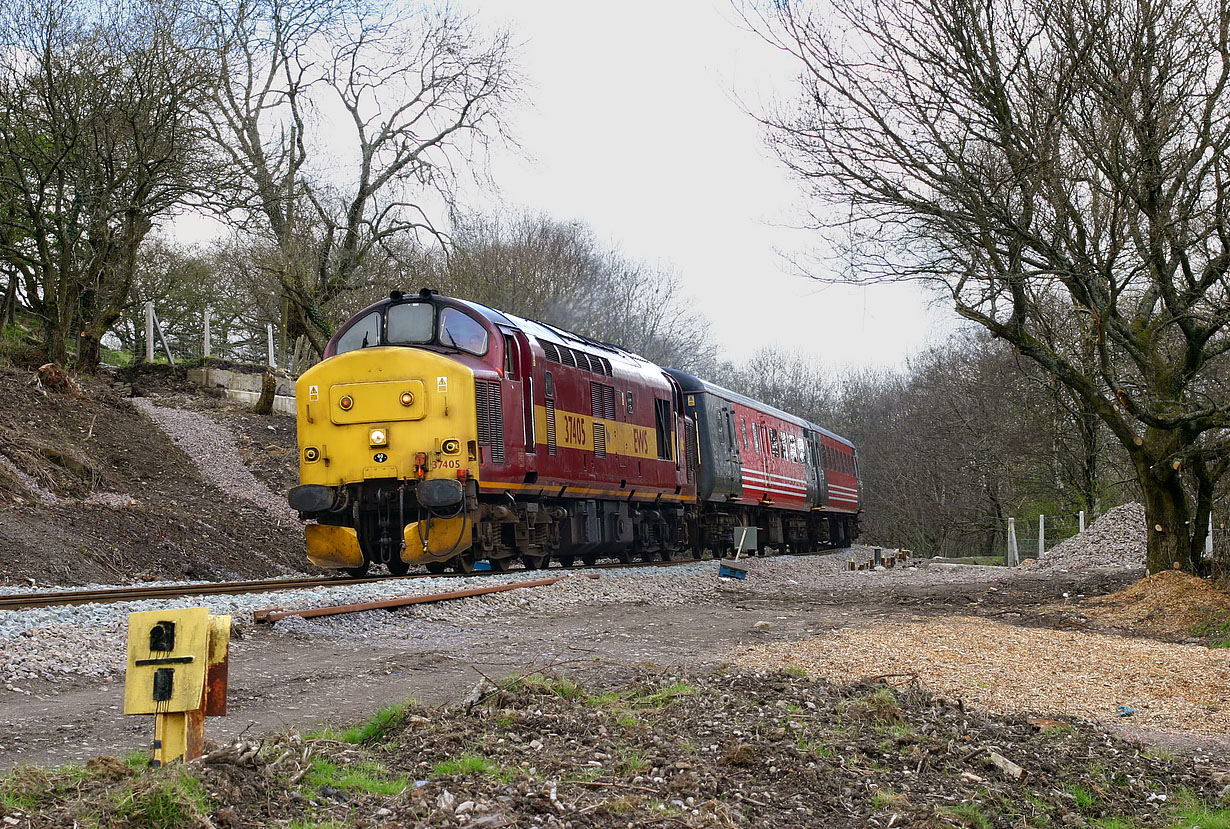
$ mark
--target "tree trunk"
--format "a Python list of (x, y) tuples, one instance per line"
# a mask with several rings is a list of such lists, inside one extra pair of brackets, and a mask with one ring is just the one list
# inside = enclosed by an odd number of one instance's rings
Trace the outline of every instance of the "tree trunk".
[(97, 373), (101, 360), (101, 352), (100, 337), (92, 332), (82, 331), (78, 334), (77, 349), (77, 369), (91, 375)]
[(1181, 569), (1190, 573), (1195, 573), (1191, 544), (1191, 525), (1186, 496), (1178, 475), (1172, 473), (1160, 478), (1150, 473), (1141, 475), (1148, 537), (1147, 542), (1146, 568), (1149, 575), (1171, 569)]

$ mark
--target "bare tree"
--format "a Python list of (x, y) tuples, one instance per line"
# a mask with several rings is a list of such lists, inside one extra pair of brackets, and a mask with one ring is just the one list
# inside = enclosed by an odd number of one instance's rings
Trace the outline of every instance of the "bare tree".
[(0, 10), (0, 34), (6, 46), (0, 59), (0, 189), (7, 197), (6, 209), (0, 213), (0, 256), (21, 281), (23, 301), (42, 319), (49, 359), (65, 363), (71, 336), (77, 335), (77, 362), (90, 371), (98, 365), (100, 340), (127, 302), (139, 246), (157, 218), (188, 199), (209, 176), (209, 157), (202, 147), (199, 116), (206, 73), (192, 44), (192, 34), (173, 7), (151, 0), (96, 7), (66, 0), (13, 0)]
[(1055, 378), (1104, 423), (1130, 458), (1143, 494), (1149, 526), (1147, 569), (1199, 569), (1214, 488), (1230, 462), (1226, 436), (1230, 387), (1223, 383), (1227, 350), (1230, 166), (1230, 6), (1213, 0), (831, 0), (819, 9), (777, 2), (754, 19), (754, 26), (801, 61), (803, 95), (796, 108), (763, 117), (781, 157), (806, 183), (815, 199), (815, 227), (843, 233), (852, 254), (847, 280), (924, 278), (948, 293), (958, 313), (1006, 340)]
[(433, 213), (448, 203), (458, 176), (471, 167), (492, 138), (504, 136), (503, 111), (515, 97), (519, 82), (507, 33), (483, 34), (472, 20), (449, 11), (407, 6), (394, 0), (365, 4), (343, 0), (200, 0), (199, 8), (220, 63), (213, 139), (230, 157), (238, 176), (220, 194), (230, 199), (230, 215), (271, 239), (278, 259), (266, 263), (279, 283), (289, 311), (289, 337), (305, 336), (319, 354), (336, 322), (327, 311), (332, 301), (363, 284), (363, 270), (375, 260), (386, 260), (402, 235), (434, 234)]
[(598, 241), (590, 228), (576, 222), (562, 222), (543, 215), (525, 214), (511, 217), (473, 215), (457, 218), (445, 258), (437, 258), (430, 273), (439, 288), (526, 317), (556, 325), (598, 340), (618, 344), (654, 362), (692, 370), (711, 350), (707, 321), (692, 308), (673, 273), (628, 259)]

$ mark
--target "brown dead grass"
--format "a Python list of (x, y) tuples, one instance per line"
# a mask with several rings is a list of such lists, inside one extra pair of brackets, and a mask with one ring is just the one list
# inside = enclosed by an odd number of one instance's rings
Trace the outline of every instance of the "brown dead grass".
[(868, 628), (845, 628), (811, 639), (737, 650), (731, 660), (744, 668), (775, 669), (793, 664), (813, 675), (844, 682), (896, 674), (895, 681), (912, 675), (933, 692), (960, 698), (984, 710), (1003, 713), (1031, 713), (1075, 716), (1109, 722), (1119, 721), (1115, 706), (1124, 705), (1137, 709), (1132, 724), (1165, 731), (1223, 737), (1230, 732), (1230, 651), (1095, 633), (1018, 627), (969, 616), (938, 620), (880, 623)]
[(1221, 617), (1230, 622), (1230, 595), (1210, 582), (1180, 571), (1164, 571), (1145, 578), (1115, 593), (1090, 599), (1078, 608), (1086, 618), (1102, 626), (1144, 630), (1152, 633), (1173, 635), (1187, 633)]

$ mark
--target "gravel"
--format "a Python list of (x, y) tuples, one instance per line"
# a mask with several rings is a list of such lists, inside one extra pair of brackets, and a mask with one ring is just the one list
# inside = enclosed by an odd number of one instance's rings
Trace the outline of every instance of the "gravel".
[(254, 476), (242, 462), (233, 435), (227, 427), (199, 413), (185, 409), (161, 407), (146, 398), (132, 398), (133, 404), (143, 411), (189, 456), (208, 480), (221, 490), (252, 502), (264, 508), (274, 519), (298, 522), (298, 516), (282, 496), (274, 493)]
[[(20, 690), (22, 681), (110, 677), (123, 670), (128, 613), (170, 607), (208, 606), (212, 613), (233, 615), (238, 649), (245, 646), (243, 636), (253, 628), (252, 611), (267, 608), (292, 609), (349, 604), (563, 576), (556, 585), (503, 592), (453, 601), (410, 606), (393, 612), (365, 612), (309, 619), (290, 617), (271, 625), (272, 634), (346, 641), (386, 638), (404, 641), (445, 637), (458, 626), (485, 620), (497, 621), (525, 613), (546, 614), (574, 612), (587, 607), (622, 604), (659, 607), (738, 599), (752, 594), (823, 590), (853, 590), (873, 585), (955, 583), (1012, 577), (1004, 568), (899, 568), (892, 570), (849, 572), (843, 569), (851, 555), (870, 559), (869, 547), (823, 556), (787, 556), (749, 560), (749, 577), (744, 581), (717, 578), (717, 561), (629, 569), (520, 571), (458, 578), (424, 578), (241, 595), (216, 595), (0, 612), (0, 685)], [(9, 588), (4, 593), (36, 592), (34, 588)]]
[(1143, 567), (1146, 559), (1147, 536), (1144, 507), (1136, 502), (1115, 507), (1107, 512), (1083, 532), (1057, 545), (1030, 566), (1029, 570), (1083, 570), (1100, 566)]

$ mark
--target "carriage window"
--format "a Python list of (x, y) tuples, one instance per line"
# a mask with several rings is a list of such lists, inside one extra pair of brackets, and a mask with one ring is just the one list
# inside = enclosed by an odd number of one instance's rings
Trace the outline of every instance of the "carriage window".
[(748, 449), (748, 432), (746, 419), (741, 418), (742, 444), (745, 451)]
[(454, 347), (478, 355), (484, 355), (488, 349), (488, 334), (486, 329), (475, 319), (457, 309), (448, 308), (441, 310), (439, 328), (439, 340), (441, 344)]
[(788, 435), (789, 455), (789, 459), (793, 462), (797, 462), (798, 458), (796, 444), (796, 439), (794, 435)]
[(760, 425), (753, 423), (752, 435), (754, 447), (757, 453), (761, 452)]
[(387, 312), (388, 338), (390, 343), (427, 343), (433, 338), (434, 308), (430, 303), (403, 303), (390, 306)]
[(781, 453), (778, 440), (779, 436), (777, 430), (770, 427), (769, 431), (771, 451), (774, 457), (780, 457)]
[(338, 354), (362, 348), (381, 345), (380, 329), (381, 325), (381, 316), (379, 312), (373, 312), (352, 325), (338, 340), (336, 351)]

